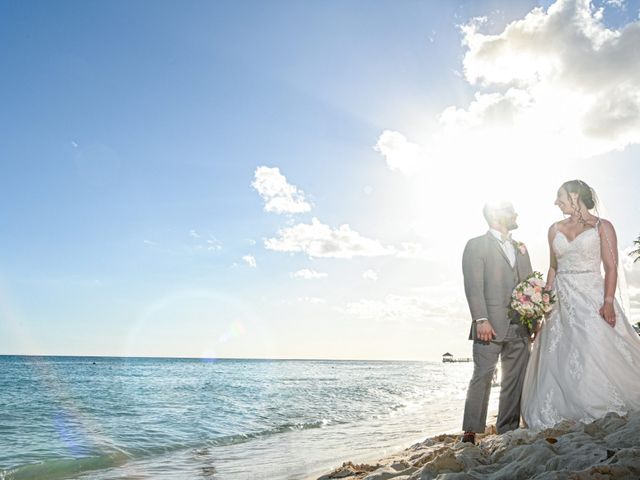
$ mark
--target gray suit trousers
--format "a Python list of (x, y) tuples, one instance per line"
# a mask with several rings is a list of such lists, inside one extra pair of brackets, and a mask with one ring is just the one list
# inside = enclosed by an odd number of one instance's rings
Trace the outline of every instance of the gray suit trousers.
[(523, 327), (519, 325), (509, 325), (507, 334), (502, 342), (488, 342), (474, 341), (473, 348), (474, 372), (468, 388), (463, 421), (463, 430), (481, 433), (485, 432), (488, 406), (492, 380), (498, 360), (501, 358), (502, 374), (498, 416), (496, 425), (498, 433), (503, 433), (507, 431), (517, 429), (520, 423), (520, 403), (523, 384), (530, 351), (530, 342), (527, 336), (523, 336)]

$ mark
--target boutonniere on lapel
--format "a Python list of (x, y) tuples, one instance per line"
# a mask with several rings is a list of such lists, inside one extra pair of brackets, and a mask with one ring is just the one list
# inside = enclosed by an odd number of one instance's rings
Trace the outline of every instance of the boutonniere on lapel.
[(527, 253), (527, 249), (525, 244), (523, 242), (515, 241), (516, 248), (517, 248), (521, 255), (525, 255)]

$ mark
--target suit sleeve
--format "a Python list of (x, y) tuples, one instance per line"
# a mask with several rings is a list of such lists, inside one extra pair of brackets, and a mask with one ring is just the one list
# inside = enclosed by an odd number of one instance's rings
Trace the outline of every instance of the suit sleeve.
[(528, 249), (526, 252), (526, 260), (527, 272), (527, 276), (532, 274), (533, 272), (533, 271), (529, 254)]
[(484, 293), (484, 280), (485, 258), (478, 250), (477, 242), (469, 241), (464, 249), (462, 265), (463, 269), (464, 283), (465, 293), (473, 321), (484, 318), (488, 318), (487, 308)]

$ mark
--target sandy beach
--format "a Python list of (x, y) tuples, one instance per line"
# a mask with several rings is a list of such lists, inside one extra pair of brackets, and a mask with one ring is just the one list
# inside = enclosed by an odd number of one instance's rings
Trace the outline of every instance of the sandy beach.
[(570, 479), (574, 480), (599, 479), (640, 479), (640, 412), (632, 412), (622, 417), (614, 413), (588, 424), (564, 421), (553, 428), (536, 433), (523, 428), (500, 435), (494, 434), (494, 426), (488, 427), (486, 434), (478, 439), (477, 445), (459, 443), (459, 434), (444, 434), (429, 438), (393, 455), (373, 463), (348, 462), (321, 476), (317, 480), (345, 479), (354, 480), (423, 480), (502, 479), (507, 480), (530, 479)]

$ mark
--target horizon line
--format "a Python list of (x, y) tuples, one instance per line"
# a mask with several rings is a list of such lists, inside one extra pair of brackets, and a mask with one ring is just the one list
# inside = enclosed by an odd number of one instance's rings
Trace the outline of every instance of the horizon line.
[(99, 358), (114, 359), (118, 358), (143, 359), (200, 360), (206, 361), (227, 360), (250, 360), (273, 361), (342, 361), (347, 362), (351, 361), (368, 362), (437, 362), (437, 360), (432, 360), (424, 359), (420, 360), (414, 359), (356, 359), (322, 358), (277, 358), (255, 357), (187, 357), (165, 356), (151, 356), (137, 355), (129, 356), (107, 355), (83, 355), (61, 354), (14, 354), (0, 353), (0, 357), (47, 357), (70, 358)]

